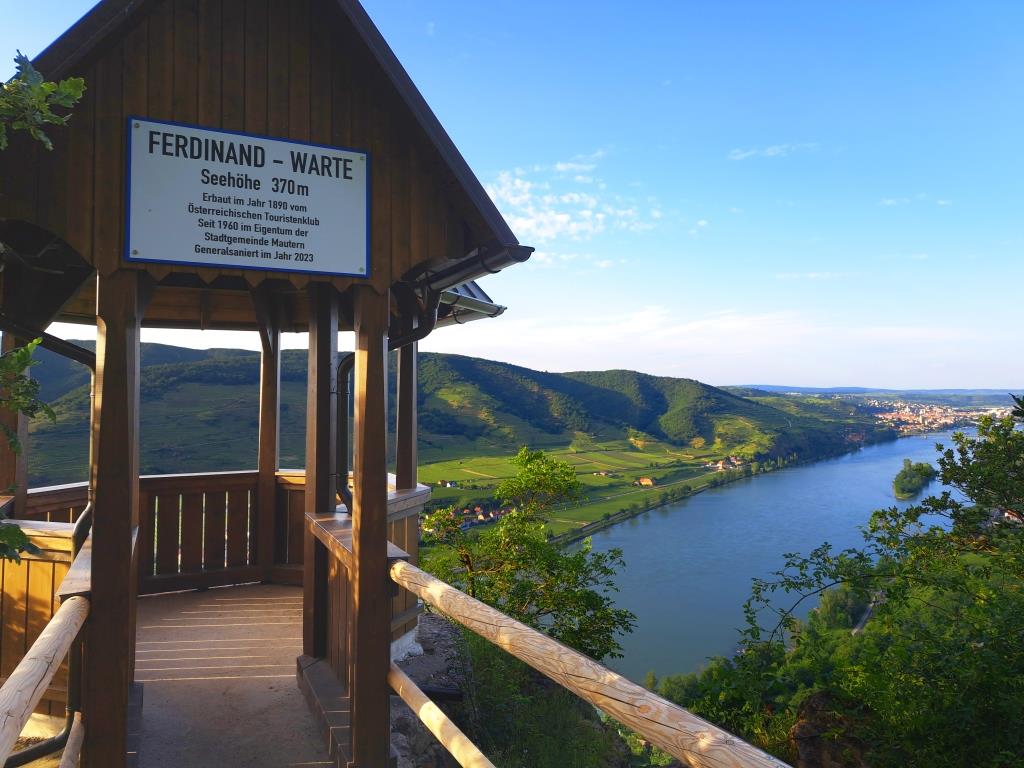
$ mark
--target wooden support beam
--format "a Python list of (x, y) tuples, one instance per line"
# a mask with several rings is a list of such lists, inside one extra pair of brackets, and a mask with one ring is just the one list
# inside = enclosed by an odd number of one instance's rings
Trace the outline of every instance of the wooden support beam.
[(282, 314), (278, 297), (263, 283), (251, 292), (258, 323), (262, 349), (260, 373), (257, 509), (256, 546), (256, 562), (262, 571), (264, 581), (271, 580), (274, 563), (274, 525), (277, 499), (276, 478), (279, 460), (280, 412), (281, 324)]
[(128, 704), (134, 642), (134, 622), (137, 579), (132, 535), (138, 523), (139, 333), (145, 291), (140, 289), (139, 272), (124, 270), (97, 279), (97, 366), (93, 404), (91, 481), (94, 492), (92, 547), (92, 613), (84, 657), (85, 684), (83, 710), (88, 723), (83, 754), (83, 768), (120, 768), (126, 765)]
[[(10, 510), (11, 518), (24, 518), (27, 499), (27, 460), (28, 420), (24, 415), (12, 410), (0, 409), (0, 421), (16, 435), (21, 448), (19, 453), (11, 448), (5, 435), (0, 434), (0, 494), (10, 494), (14, 496), (13, 506)], [(0, 352), (7, 354), (26, 341), (4, 332), (0, 341)]]
[(414, 342), (403, 347), (398, 351), (396, 429), (396, 490), (408, 490), (417, 487), (417, 416), (418, 343)]
[(358, 768), (372, 768), (388, 765), (390, 728), (387, 677), (390, 661), (390, 609), (387, 550), (387, 499), (386, 432), (388, 294), (380, 295), (367, 286), (356, 286), (355, 291), (355, 316), (356, 350), (354, 400), (355, 406), (354, 432), (353, 567), (350, 574), (354, 620), (354, 668), (352, 672), (353, 742), (352, 765)]
[[(307, 406), (305, 498), (305, 514), (307, 519), (331, 512), (335, 509), (336, 399), (332, 393), (337, 359), (338, 294), (332, 285), (325, 283), (310, 283), (308, 290), (310, 309)], [(303, 654), (315, 658), (321, 658), (326, 650), (327, 613), (327, 553), (305, 524), (304, 534)]]

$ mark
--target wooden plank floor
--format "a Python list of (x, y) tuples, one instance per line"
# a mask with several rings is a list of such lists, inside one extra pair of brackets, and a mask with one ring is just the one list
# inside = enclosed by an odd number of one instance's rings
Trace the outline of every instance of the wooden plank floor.
[(136, 680), (144, 686), (140, 768), (220, 768), (240, 766), (259, 768), (311, 768), (332, 766), (305, 701), (295, 683), (296, 658), (301, 652), (301, 588), (273, 585), (254, 585), (140, 598), (138, 605)]

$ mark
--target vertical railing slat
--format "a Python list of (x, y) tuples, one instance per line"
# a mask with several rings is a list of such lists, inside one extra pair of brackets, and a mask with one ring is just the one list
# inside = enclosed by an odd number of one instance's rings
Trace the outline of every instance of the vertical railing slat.
[(224, 569), (227, 563), (226, 549), (227, 492), (223, 491), (208, 491), (205, 495), (205, 520), (203, 566), (207, 570)]
[(227, 529), (228, 533), (227, 546), (227, 567), (233, 567), (246, 566), (248, 551), (247, 534), (249, 515), (249, 495), (248, 490), (231, 489), (228, 493), (228, 516)]
[(199, 492), (182, 494), (181, 523), (181, 555), (179, 573), (193, 573), (201, 571), (203, 562), (202, 550), (203, 544), (203, 494)]
[(156, 506), (156, 575), (178, 574), (178, 565), (181, 497), (179, 493), (171, 492), (162, 492), (157, 495)]

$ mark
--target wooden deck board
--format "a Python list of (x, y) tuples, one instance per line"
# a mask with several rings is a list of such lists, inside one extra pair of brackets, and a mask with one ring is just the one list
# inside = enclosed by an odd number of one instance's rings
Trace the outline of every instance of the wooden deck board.
[(272, 585), (252, 585), (140, 598), (138, 605), (138, 638), (136, 652), (136, 679), (145, 689), (139, 768), (218, 768), (222, 766), (330, 766), (323, 741), (296, 684), (295, 665), (301, 650), (301, 588)]

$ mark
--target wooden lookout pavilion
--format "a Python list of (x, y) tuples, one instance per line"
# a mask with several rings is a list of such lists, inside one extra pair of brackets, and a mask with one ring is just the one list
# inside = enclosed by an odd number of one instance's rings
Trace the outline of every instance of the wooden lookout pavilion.
[[(140, 700), (135, 664), (138, 596), (256, 582), (301, 585), (301, 651), (295, 671), (334, 765), (370, 768), (389, 765), (389, 694), (401, 694), (463, 765), (490, 765), (391, 663), (390, 646), (414, 629), (421, 604), (431, 603), (695, 766), (778, 765), (777, 761), (416, 569), (419, 512), (429, 496), (416, 474), (416, 343), (439, 326), (502, 311), (471, 281), (528, 259), (531, 249), (519, 243), (359, 3), (344, 0), (103, 0), (33, 62), (48, 79), (83, 76), (88, 89), (68, 128), (53, 133), (53, 152), (17, 137), (0, 157), (0, 323), (5, 351), (31, 338), (94, 369), (89, 481), (80, 485), (28, 490), (24, 456), (0, 449), (0, 482), (16, 489), (6, 505), (43, 551), (20, 564), (4, 563), (0, 756), (6, 757), (32, 709), (67, 705), (68, 725), (62, 738), (90, 768), (119, 768), (137, 759), (132, 712)], [(142, 327), (258, 331), (261, 341), (258, 466), (251, 472), (138, 477), (140, 331)], [(278, 462), (281, 333), (309, 332), (305, 472), (282, 472)], [(96, 354), (44, 334), (53, 321), (96, 324)], [(394, 476), (388, 470), (387, 356), (398, 351)], [(354, 334), (354, 354), (338, 355), (339, 332)], [(24, 429), (23, 419), (4, 413), (12, 427)]]

